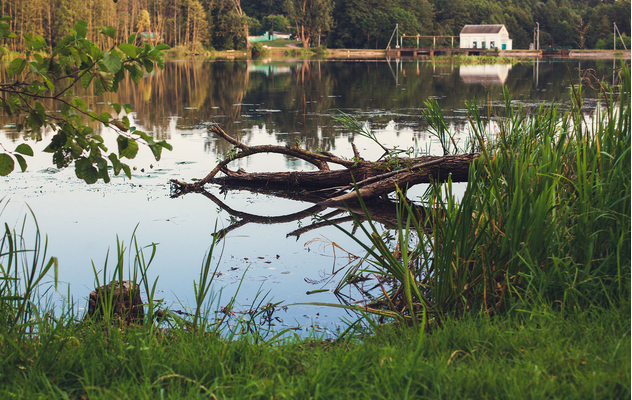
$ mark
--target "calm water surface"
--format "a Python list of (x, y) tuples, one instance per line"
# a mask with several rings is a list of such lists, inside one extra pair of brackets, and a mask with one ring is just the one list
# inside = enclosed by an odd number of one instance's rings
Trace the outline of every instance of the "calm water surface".
[[(513, 65), (462, 66), (424, 62), (263, 60), (259, 61), (168, 61), (164, 70), (147, 75), (138, 85), (122, 85), (119, 94), (100, 97), (81, 92), (93, 110), (113, 112), (107, 102), (131, 103), (134, 111), (130, 118), (138, 128), (170, 142), (174, 148), (157, 163), (146, 148), (129, 165), (136, 167), (132, 181), (118, 176), (109, 184), (84, 185), (75, 178), (73, 169), (53, 170), (50, 155), (41, 152), (52, 135), (49, 131), (39, 143), (28, 142), (37, 150), (27, 172), (2, 177), (3, 221), (17, 227), (30, 206), (36, 216), (41, 230), (49, 236), (48, 254), (59, 257), (60, 279), (70, 285), (70, 292), (81, 308), (94, 284), (92, 265), (102, 270), (108, 249), (115, 254), (117, 236), (127, 244), (134, 229), (141, 244), (159, 243), (157, 257), (149, 272), (152, 278), (158, 278), (159, 295), (176, 308), (193, 300), (193, 285), (215, 229), (230, 228), (230, 232), (221, 243), (220, 276), (216, 277), (215, 291), (223, 289), (224, 305), (244, 275), (238, 303), (247, 309), (259, 289), (268, 294), (268, 301), (301, 302), (339, 302), (331, 293), (305, 294), (318, 288), (334, 289), (341, 277), (330, 275), (350, 261), (339, 249), (334, 253), (331, 241), (358, 255), (361, 249), (332, 226), (309, 229), (318, 221), (308, 215), (294, 219), (281, 217), (309, 209), (313, 204), (242, 191), (220, 194), (218, 188), (207, 189), (234, 211), (227, 212), (205, 196), (192, 193), (176, 199), (169, 198), (169, 179), (190, 181), (204, 177), (231, 147), (207, 132), (208, 125), (216, 121), (228, 133), (249, 145), (262, 144), (293, 145), (298, 142), (311, 150), (321, 149), (352, 158), (351, 142), (355, 142), (366, 159), (380, 157), (379, 147), (361, 137), (352, 137), (333, 118), (340, 110), (368, 123), (385, 145), (407, 148), (418, 142), (416, 153), (439, 153), (440, 147), (428, 134), (420, 112), (426, 99), (437, 99), (462, 145), (466, 142), (466, 103), (476, 99), (487, 116), (503, 104), (502, 86), (507, 85), (516, 104), (528, 107), (556, 103), (565, 109), (572, 80), (577, 83), (580, 69), (593, 69), (596, 76), (612, 83), (613, 61), (571, 61), (568, 66), (560, 60)], [(341, 312), (335, 309), (310, 306), (293, 306), (277, 313), (279, 326), (298, 325), (335, 331)], [(280, 171), (313, 169), (310, 164), (278, 155), (262, 155), (234, 163), (248, 171)], [(24, 139), (12, 129), (10, 120), (4, 119), (0, 142), (10, 150)], [(588, 88), (585, 96), (587, 110), (597, 105), (596, 93)], [(362, 299), (355, 288), (343, 293), (356, 301)], [(414, 198), (424, 192), (418, 187), (408, 195)], [(105, 128), (112, 150), (117, 147)], [(375, 281), (366, 281), (364, 288), (375, 286)], [(238, 212), (253, 214), (251, 220)], [(256, 216), (279, 217), (265, 220)]]

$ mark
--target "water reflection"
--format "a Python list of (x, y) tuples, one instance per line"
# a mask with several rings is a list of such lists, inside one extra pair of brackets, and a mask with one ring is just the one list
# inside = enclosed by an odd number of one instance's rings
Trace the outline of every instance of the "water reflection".
[[(191, 193), (187, 195), (201, 195), (207, 198), (230, 216), (228, 220), (229, 226), (218, 231), (219, 237), (224, 238), (230, 233), (248, 224), (260, 224), (269, 225), (300, 221), (307, 218), (311, 220), (307, 225), (300, 227), (287, 233), (286, 237), (295, 237), (298, 241), (301, 235), (325, 227), (344, 222), (361, 222), (367, 219), (364, 210), (358, 205), (345, 205), (329, 207), (318, 204), (325, 199), (319, 196), (302, 192), (271, 190), (264, 188), (253, 188), (247, 192), (280, 198), (293, 200), (314, 204), (299, 211), (295, 211), (287, 214), (272, 216), (237, 210), (233, 208), (211, 192), (204, 190), (195, 193)], [(394, 229), (397, 225), (397, 203), (391, 200), (365, 201), (366, 209), (373, 221), (388, 229)], [(412, 206), (419, 215), (424, 211), (413, 202)], [(235, 188), (223, 188), (223, 190), (244, 190)], [(173, 198), (179, 197), (183, 194), (175, 194), (171, 193)]]
[[(220, 123), (226, 132), (244, 142), (273, 139), (276, 143), (293, 144), (298, 138), (314, 149), (334, 150), (335, 138), (346, 136), (353, 140), (353, 136), (343, 131), (330, 118), (339, 110), (358, 115), (370, 122), (373, 129), (392, 129), (400, 131), (410, 128), (420, 136), (426, 127), (419, 114), (425, 99), (435, 98), (458, 130), (463, 127), (464, 102), (474, 99), (490, 99), (493, 103), (502, 101), (502, 84), (507, 86), (514, 99), (526, 99), (534, 103), (564, 101), (568, 98), (569, 79), (567, 70), (562, 62), (548, 62), (536, 64), (459, 66), (420, 61), (381, 60), (361, 61), (336, 61), (306, 60), (300, 61), (245, 60), (241, 61), (167, 61), (164, 70), (156, 70), (146, 76), (136, 85), (125, 81), (117, 94), (96, 95), (90, 90), (77, 89), (78, 94), (85, 98), (89, 108), (99, 113), (112, 110), (108, 102), (132, 103), (137, 125), (160, 139), (169, 139), (174, 128), (185, 130), (214, 121)], [(584, 62), (583, 68), (595, 68), (599, 77), (611, 77), (612, 69), (608, 62)], [(222, 142), (216, 142), (207, 147), (210, 153), (225, 153), (228, 149)], [(253, 128), (265, 127), (269, 139), (262, 139), (252, 134)], [(576, 62), (568, 61), (572, 72), (580, 65)], [(15, 121), (2, 116), (3, 125)], [(537, 83), (546, 82), (545, 90)], [(595, 96), (589, 88), (587, 96)], [(1, 78), (7, 78), (4, 70)]]
[[(368, 61), (168, 61), (164, 69), (145, 76), (137, 85), (123, 82), (118, 93), (99, 96), (89, 90), (76, 90), (96, 113), (113, 112), (107, 102), (131, 103), (135, 126), (173, 144), (174, 152), (165, 152), (158, 164), (144, 148), (130, 165), (138, 167), (131, 182), (120, 175), (109, 184), (86, 185), (78, 182), (71, 169), (52, 174), (37, 172), (51, 165), (50, 155), (40, 152), (52, 132), (44, 131), (42, 146), (33, 146), (40, 160), (29, 160), (29, 171), (2, 178), (4, 194), (13, 197), (2, 215), (11, 225), (27, 212), (27, 201), (38, 219), (42, 231), (50, 235), (49, 253), (60, 257), (60, 278), (71, 283), (72, 295), (81, 300), (93, 288), (92, 259), (98, 267), (118, 234), (125, 237), (136, 228), (141, 243), (160, 243), (152, 272), (167, 300), (191, 296), (191, 286), (215, 226), (213, 221), (220, 220), (219, 228), (232, 229), (223, 240), (224, 252), (219, 282), (228, 297), (248, 268), (239, 301), (248, 305), (261, 285), (286, 303), (314, 301), (335, 302), (327, 293), (309, 296), (305, 293), (317, 287), (310, 283), (326, 279), (349, 262), (347, 257), (335, 257), (314, 247), (306, 249), (305, 242), (323, 237), (358, 255), (362, 250), (330, 225), (312, 219), (311, 213), (338, 219), (348, 231), (354, 228), (349, 215), (334, 209), (318, 210), (312, 205), (255, 193), (235, 192), (220, 194), (217, 188), (206, 189), (227, 206), (223, 208), (200, 194), (170, 200), (167, 183), (171, 178), (187, 181), (205, 176), (233, 146), (208, 134), (208, 123), (217, 122), (228, 134), (249, 145), (302, 143), (304, 149), (328, 151), (347, 158), (353, 158), (352, 141), (366, 159), (375, 159), (383, 153), (377, 145), (345, 131), (331, 116), (342, 110), (368, 122), (384, 146), (406, 148), (418, 141), (420, 152), (433, 153), (432, 141), (419, 114), (425, 100), (434, 97), (443, 108), (451, 130), (465, 134), (466, 116), (465, 101), (486, 99), (482, 115), (494, 115), (502, 103), (502, 85), (479, 83), (464, 84), (459, 66), (421, 61), (372, 60)], [(519, 63), (508, 70), (504, 83), (520, 105), (533, 106), (569, 99), (570, 81), (565, 63), (547, 60), (536, 65)], [(265, 155), (255, 160), (238, 160), (248, 172), (307, 170), (307, 163), (286, 157)], [(17, 121), (1, 116), (0, 143), (13, 149), (23, 138), (9, 124)], [(581, 68), (594, 68), (596, 76), (612, 80), (612, 62), (582, 61)], [(256, 218), (295, 214), (303, 218), (283, 223), (262, 224)], [(289, 309), (287, 320), (307, 321), (304, 316), (319, 312), (304, 308)], [(321, 319), (337, 320), (338, 312), (320, 309)], [(585, 97), (597, 98), (597, 92), (586, 86)], [(580, 63), (571, 61), (568, 66), (574, 74)], [(5, 70), (0, 70), (0, 80), (8, 81)], [(345, 293), (352, 298), (358, 298), (358, 291)], [(107, 131), (102, 134), (108, 140), (112, 135)], [(116, 149), (116, 143), (107, 146)]]
[(469, 84), (482, 84), (486, 85), (490, 84), (499, 85), (504, 85), (507, 80), (509, 73), (512, 68), (512, 64), (496, 64), (494, 65), (463, 65), (459, 67), (459, 74), (464, 83)]

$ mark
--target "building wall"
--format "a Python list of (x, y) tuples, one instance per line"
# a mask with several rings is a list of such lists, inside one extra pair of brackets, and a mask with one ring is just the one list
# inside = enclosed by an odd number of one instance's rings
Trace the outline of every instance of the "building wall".
[[(479, 49), (483, 48), (483, 41), (485, 44), (484, 49), (498, 48), (499, 50), (512, 50), (512, 42), (506, 29), (503, 27), (499, 33), (460, 33), (460, 48), (475, 48)], [(503, 43), (506, 47), (503, 49)], [(474, 46), (474, 42), (476, 42), (476, 46)], [(491, 46), (493, 41), (493, 47)]]

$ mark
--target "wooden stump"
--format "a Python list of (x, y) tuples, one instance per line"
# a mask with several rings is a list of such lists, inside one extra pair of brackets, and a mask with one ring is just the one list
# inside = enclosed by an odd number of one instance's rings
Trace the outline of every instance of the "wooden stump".
[(144, 319), (144, 309), (140, 294), (140, 286), (132, 281), (122, 281), (122, 285), (117, 281), (113, 281), (109, 284), (98, 288), (90, 293), (89, 302), (88, 315), (98, 320), (103, 318), (107, 309), (111, 309), (111, 316), (119, 319), (126, 324), (138, 323), (142, 323)]

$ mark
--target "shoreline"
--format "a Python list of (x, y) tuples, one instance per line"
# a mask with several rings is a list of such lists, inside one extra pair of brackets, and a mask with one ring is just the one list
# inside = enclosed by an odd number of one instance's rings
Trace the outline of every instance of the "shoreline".
[[(308, 57), (318, 56), (327, 59), (388, 59), (385, 49), (327, 49), (325, 54), (318, 54), (314, 51), (310, 50), (305, 50), (299, 47), (293, 48), (279, 48), (270, 48), (263, 57), (267, 56), (280, 57), (295, 57), (298, 55)], [(631, 50), (570, 50), (567, 57), (574, 59), (621, 59), (628, 60), (632, 59), (632, 54)], [(491, 51), (482, 56), (467, 56), (470, 57), (491, 57), (525, 59), (526, 58), (537, 59), (542, 59), (554, 57), (559, 59), (560, 55), (546, 57), (541, 50), (505, 50), (496, 52)], [(250, 52), (243, 50), (231, 50), (210, 53), (209, 55), (214, 58), (225, 58), (229, 59), (244, 58), (252, 59)], [(399, 57), (403, 59), (418, 59), (431, 60), (436, 57)]]

